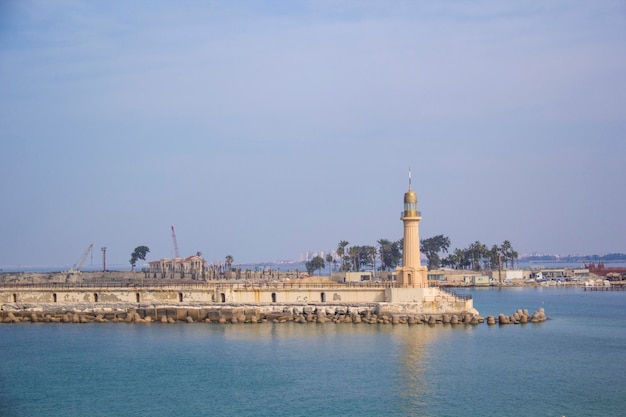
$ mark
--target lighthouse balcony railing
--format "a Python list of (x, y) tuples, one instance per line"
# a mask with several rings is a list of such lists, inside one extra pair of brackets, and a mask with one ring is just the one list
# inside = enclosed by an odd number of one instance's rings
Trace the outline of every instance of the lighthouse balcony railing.
[[(400, 218), (401, 219), (405, 217), (405, 211), (401, 211)], [(417, 211), (417, 216), (420, 217), (421, 217), (421, 211)]]

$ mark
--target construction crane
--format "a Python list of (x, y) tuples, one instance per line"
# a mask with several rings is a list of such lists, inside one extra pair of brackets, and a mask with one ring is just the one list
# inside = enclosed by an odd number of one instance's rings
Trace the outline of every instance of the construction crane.
[(179, 252), (176, 235), (175, 230), (173, 224), (171, 227), (172, 239), (173, 241), (175, 258), (180, 258)]
[(78, 265), (74, 264), (67, 273), (74, 274), (79, 274), (81, 269), (85, 262), (93, 246), (93, 243), (91, 243), (83, 255)]

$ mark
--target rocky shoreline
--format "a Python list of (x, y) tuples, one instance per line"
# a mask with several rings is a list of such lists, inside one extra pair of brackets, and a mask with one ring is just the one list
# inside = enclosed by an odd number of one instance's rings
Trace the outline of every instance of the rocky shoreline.
[(384, 305), (377, 304), (366, 306), (343, 305), (331, 306), (297, 305), (274, 306), (270, 308), (262, 306), (225, 306), (204, 308), (196, 306), (159, 306), (155, 305), (138, 307), (120, 306), (112, 306), (95, 308), (86, 305), (66, 306), (61, 308), (50, 306), (15, 306), (11, 309), (0, 311), (0, 323), (8, 324), (13, 323), (202, 323), (235, 324), (281, 323), (289, 322), (300, 323), (370, 324), (413, 325), (425, 324), (430, 325), (477, 325), (485, 322), (489, 325), (521, 324), (542, 322), (547, 319), (543, 307), (531, 314), (525, 309), (520, 309), (511, 315), (500, 314), (496, 317), (492, 316), (485, 318), (475, 314), (402, 314), (386, 310)]

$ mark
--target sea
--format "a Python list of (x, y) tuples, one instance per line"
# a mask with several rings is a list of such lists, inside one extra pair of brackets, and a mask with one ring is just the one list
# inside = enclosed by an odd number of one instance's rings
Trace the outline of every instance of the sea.
[(0, 324), (0, 417), (34, 416), (154, 416), (434, 416), (626, 416), (626, 291), (592, 292), (579, 287), (467, 288), (482, 316), (510, 314), (520, 308), (533, 312), (544, 307), (548, 321), (516, 325), (404, 325), (263, 323), (259, 324), (162, 324), (158, 323), (64, 324)]

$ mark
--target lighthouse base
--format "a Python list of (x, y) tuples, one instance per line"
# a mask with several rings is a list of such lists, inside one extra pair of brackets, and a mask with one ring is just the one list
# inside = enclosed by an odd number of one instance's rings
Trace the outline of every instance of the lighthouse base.
[(398, 267), (396, 271), (397, 273), (397, 288), (428, 288), (428, 278), (427, 274), (428, 272), (427, 267), (423, 266), (416, 267)]

